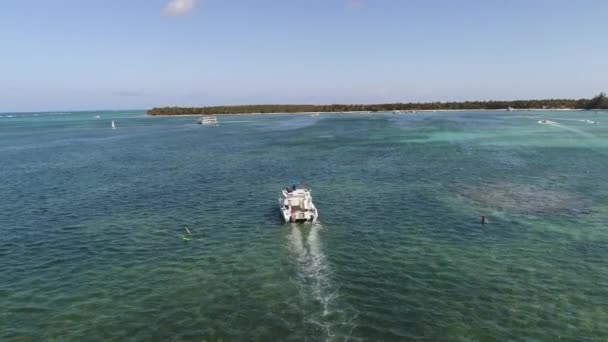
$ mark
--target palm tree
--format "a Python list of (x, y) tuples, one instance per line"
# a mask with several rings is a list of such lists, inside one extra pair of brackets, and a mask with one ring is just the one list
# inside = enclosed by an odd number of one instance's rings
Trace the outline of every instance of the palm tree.
[(590, 100), (587, 104), (586, 109), (608, 109), (608, 98), (604, 92), (601, 92), (600, 94)]

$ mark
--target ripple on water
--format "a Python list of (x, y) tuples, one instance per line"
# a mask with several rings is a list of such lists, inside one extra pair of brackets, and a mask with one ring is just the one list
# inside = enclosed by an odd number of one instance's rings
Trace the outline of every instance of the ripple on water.
[(461, 185), (452, 189), (457, 194), (477, 207), (522, 214), (555, 215), (566, 215), (582, 213), (590, 210), (591, 204), (589, 200), (563, 191), (550, 190), (537, 186), (500, 181), (501, 182), (471, 186), (472, 185)]
[(323, 225), (319, 223), (309, 225), (290, 225), (289, 232), (287, 236), (287, 248), (294, 259), (296, 270), (294, 280), (300, 290), (300, 296), (303, 305), (306, 309), (307, 315), (304, 319), (305, 323), (316, 327), (322, 334), (331, 340), (348, 338), (353, 328), (356, 316), (348, 306), (341, 301), (339, 288), (334, 283), (332, 279), (332, 272), (324, 253), (320, 235), (323, 229)]
[[(602, 340), (607, 334), (608, 271), (606, 264), (608, 182), (602, 182), (608, 163), (601, 150), (608, 134), (604, 126), (593, 127), (594, 139), (571, 139), (576, 133), (558, 128), (544, 132), (523, 112), (520, 118), (493, 113), (428, 114), (401, 120), (385, 115), (326, 115), (321, 119), (272, 116), (247, 116), (248, 121), (201, 130), (187, 118), (121, 118), (120, 130), (98, 129), (90, 114), (46, 124), (43, 117), (3, 120), (0, 153), (0, 182), (2, 226), (0, 237), (0, 340), (164, 340), (353, 341), (453, 340)], [(277, 191), (294, 177), (311, 184), (323, 225), (284, 226), (276, 209)], [(482, 227), (478, 222), (482, 210), (488, 210), (491, 223)], [(185, 224), (194, 232), (192, 242), (181, 240)]]

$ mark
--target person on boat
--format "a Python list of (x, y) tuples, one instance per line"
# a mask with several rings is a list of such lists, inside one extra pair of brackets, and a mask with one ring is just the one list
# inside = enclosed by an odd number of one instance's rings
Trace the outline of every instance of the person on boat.
[(297, 187), (296, 184), (293, 184), (292, 186), (292, 190), (295, 191)]

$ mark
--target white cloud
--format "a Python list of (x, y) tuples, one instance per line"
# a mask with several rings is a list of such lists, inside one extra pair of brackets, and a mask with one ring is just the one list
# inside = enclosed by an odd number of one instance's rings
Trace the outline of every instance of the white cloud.
[(178, 16), (187, 14), (193, 10), (196, 6), (199, 0), (170, 0), (165, 9), (165, 14), (172, 16)]

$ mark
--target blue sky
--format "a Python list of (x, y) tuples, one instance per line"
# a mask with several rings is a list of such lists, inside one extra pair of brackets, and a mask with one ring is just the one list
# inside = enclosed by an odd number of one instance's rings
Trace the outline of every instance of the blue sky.
[(21, 0), (2, 2), (0, 9), (0, 111), (145, 108), (163, 105), (206, 105), (260, 103), (351, 103), (429, 101), (440, 100), (589, 97), (608, 88), (608, 1), (598, 0), (206, 0), (143, 0)]

